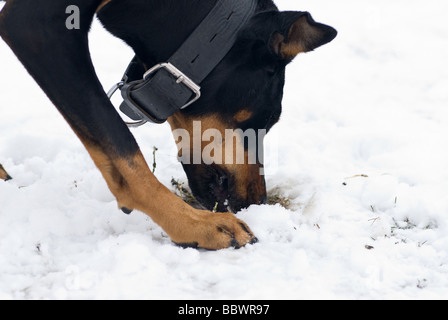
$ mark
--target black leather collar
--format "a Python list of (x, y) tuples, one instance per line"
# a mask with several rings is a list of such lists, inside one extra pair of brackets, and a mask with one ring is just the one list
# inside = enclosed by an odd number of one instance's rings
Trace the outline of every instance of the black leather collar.
[[(121, 91), (124, 100), (119, 109), (133, 120), (143, 122), (163, 123), (172, 115), (200, 98), (200, 83), (208, 76), (234, 45), (239, 30), (245, 25), (255, 12), (257, 0), (218, 0), (215, 6), (197, 28), (168, 61), (157, 65), (145, 73), (142, 80), (141, 76), (144, 71), (137, 58), (133, 59), (124, 76)], [(131, 81), (136, 74), (139, 74), (139, 80)]]

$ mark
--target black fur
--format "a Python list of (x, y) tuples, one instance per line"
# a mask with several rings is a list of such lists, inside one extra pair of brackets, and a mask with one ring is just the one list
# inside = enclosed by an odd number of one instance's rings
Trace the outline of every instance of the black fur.
[[(269, 43), (271, 35), (276, 31), (287, 32), (281, 20), (276, 16), (278, 9), (271, 0), (261, 0), (257, 6), (256, 15), (242, 31), (237, 42), (231, 51), (206, 80), (201, 84), (203, 96), (198, 102), (183, 112), (196, 116), (219, 112), (223, 117), (232, 115), (243, 107), (257, 113), (249, 122), (242, 124), (242, 129), (251, 128), (257, 129), (270, 128), (279, 118), (281, 111), (281, 104), (284, 81), (284, 70), (287, 63), (272, 52)], [(178, 48), (210, 10), (216, 1), (212, 0), (181, 0), (175, 1), (115, 0), (103, 8), (98, 16), (100, 20), (109, 31), (126, 42), (134, 49), (141, 60), (147, 67), (168, 59)], [(141, 30), (137, 35), (134, 30)], [(187, 14), (194, 11), (194, 15)], [(171, 20), (170, 17), (179, 17)], [(133, 20), (132, 24), (126, 23)]]
[[(94, 71), (88, 48), (88, 31), (101, 0), (9, 0), (0, 14), (0, 34), (53, 102), (86, 146), (95, 146), (110, 159), (128, 158), (137, 153), (139, 148), (133, 136), (109, 101)], [(255, 14), (239, 35), (234, 47), (201, 85), (203, 94), (201, 99), (183, 112), (194, 117), (216, 113), (229, 128), (254, 129), (269, 129), (280, 119), (285, 74), (285, 68), (292, 58), (279, 55), (278, 39), (284, 39), (284, 44), (290, 43), (295, 39), (288, 39), (291, 27), (302, 12), (279, 12), (272, 0), (259, 0)], [(131, 46), (144, 64), (148, 67), (167, 60), (183, 42), (212, 8), (217, 0), (113, 0), (104, 6), (98, 15), (105, 28)], [(309, 23), (318, 29), (320, 34), (306, 49), (311, 50), (330, 41), (337, 35), (333, 28), (315, 23), (309, 15)], [(81, 11), (81, 29), (69, 30), (65, 27), (66, 9), (68, 5), (77, 5)], [(241, 109), (249, 110), (253, 115), (243, 123), (237, 123), (233, 117)], [(258, 199), (238, 199), (236, 207), (259, 203)], [(190, 174), (186, 168), (190, 183), (201, 184), (200, 175)], [(227, 178), (228, 190), (234, 190), (232, 176)], [(193, 191), (202, 189), (193, 184)], [(214, 203), (206, 203), (207, 207), (212, 208)], [(126, 184), (126, 176), (121, 183)]]

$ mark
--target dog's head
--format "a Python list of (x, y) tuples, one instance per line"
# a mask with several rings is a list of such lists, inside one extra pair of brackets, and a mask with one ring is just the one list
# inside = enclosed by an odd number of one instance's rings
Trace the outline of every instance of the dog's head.
[[(178, 145), (180, 157), (194, 195), (201, 204), (209, 209), (237, 211), (252, 204), (264, 203), (266, 196), (266, 188), (263, 173), (263, 137), (280, 118), (286, 67), (298, 54), (311, 51), (333, 40), (338, 32), (331, 27), (315, 22), (308, 12), (279, 12), (270, 0), (260, 0), (258, 9), (267, 11), (256, 13), (240, 32), (232, 49), (205, 80), (200, 84), (202, 96), (198, 101), (168, 119)], [(156, 2), (141, 0), (128, 7), (128, 1), (108, 1), (98, 16), (108, 30), (128, 43), (146, 67), (165, 61), (172, 55), (194, 29), (191, 25), (191, 19), (186, 19), (189, 10), (193, 10), (195, 15), (204, 15), (214, 1), (177, 1), (175, 6), (166, 5), (169, 1)], [(184, 17), (173, 22), (168, 17), (175, 16), (172, 10)]]
[(298, 54), (311, 51), (333, 40), (338, 33), (333, 28), (314, 21), (308, 12), (267, 12), (256, 15), (240, 33), (234, 46), (224, 59), (201, 85), (203, 96), (199, 101), (183, 111), (176, 114), (169, 119), (179, 150), (179, 154), (193, 193), (197, 200), (208, 209), (227, 210), (237, 211), (252, 204), (264, 203), (266, 199), (266, 188), (263, 172), (262, 149), (264, 136), (280, 118), (285, 77), (285, 68)]

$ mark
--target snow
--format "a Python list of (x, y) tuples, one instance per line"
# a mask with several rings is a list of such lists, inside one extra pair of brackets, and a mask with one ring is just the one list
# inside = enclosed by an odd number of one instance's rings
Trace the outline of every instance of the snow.
[[(267, 137), (268, 149), (267, 183), (270, 191), (290, 199), (290, 209), (279, 206), (253, 206), (236, 214), (250, 226), (260, 241), (239, 250), (228, 249), (215, 252), (180, 248), (173, 245), (163, 230), (142, 213), (135, 212), (127, 216), (118, 211), (114, 198), (84, 148), (65, 122), (4, 43), (0, 41), (0, 106), (2, 118), (0, 126), (0, 161), (14, 179), (7, 182), (0, 181), (0, 299), (399, 299), (448, 299), (448, 132), (448, 69), (445, 62), (448, 55), (448, 27), (444, 21), (448, 5), (437, 0), (354, 1), (306, 0), (276, 0), (281, 9), (309, 10), (316, 20), (334, 26), (340, 34), (333, 43), (297, 58), (288, 69), (282, 120)], [(177, 157), (169, 126), (148, 125), (133, 131), (150, 165), (154, 146), (158, 147), (156, 176), (171, 189), (171, 177), (187, 182)], [(106, 90), (118, 80), (132, 57), (130, 49), (95, 23), (91, 35), (91, 49), (97, 71)]]

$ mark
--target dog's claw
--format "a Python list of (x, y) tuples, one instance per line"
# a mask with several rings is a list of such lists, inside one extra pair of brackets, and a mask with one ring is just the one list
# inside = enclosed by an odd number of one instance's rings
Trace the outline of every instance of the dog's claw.
[(230, 247), (232, 247), (236, 249), (240, 249), (241, 247), (239, 243), (236, 239), (232, 239), (230, 243)]
[(242, 221), (237, 219), (233, 214), (227, 213), (219, 213), (211, 214), (207, 212), (203, 212), (196, 217), (194, 225), (184, 230), (194, 231), (189, 240), (183, 241), (174, 237), (173, 242), (184, 248), (200, 248), (210, 250), (218, 250), (228, 248), (240, 249), (241, 248), (248, 244), (254, 244), (258, 242), (258, 240), (246, 224)]
[(250, 242), (251, 245), (258, 243), (259, 241), (257, 237), (253, 237)]
[(125, 207), (122, 207), (121, 209), (123, 213), (127, 214), (127, 215), (131, 214), (133, 210), (129, 209)]

